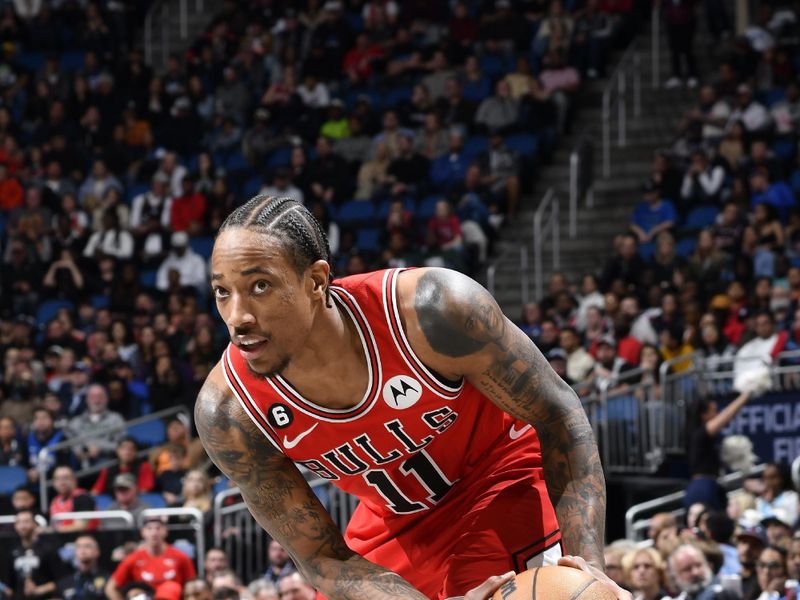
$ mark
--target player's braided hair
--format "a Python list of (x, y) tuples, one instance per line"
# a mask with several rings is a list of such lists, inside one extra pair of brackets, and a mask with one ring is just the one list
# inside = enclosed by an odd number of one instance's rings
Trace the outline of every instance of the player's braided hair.
[[(319, 222), (302, 204), (290, 198), (258, 195), (233, 211), (220, 226), (219, 233), (231, 228), (242, 228), (270, 234), (280, 239), (297, 272), (301, 274), (317, 260), (323, 260), (332, 265), (330, 251), (327, 238)], [(334, 278), (331, 270), (326, 291), (326, 305), (330, 307), (330, 284)]]

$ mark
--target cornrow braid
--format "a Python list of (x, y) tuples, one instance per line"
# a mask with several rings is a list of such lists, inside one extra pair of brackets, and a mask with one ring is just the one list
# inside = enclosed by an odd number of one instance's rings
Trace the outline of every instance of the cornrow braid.
[[(218, 234), (228, 229), (241, 228), (272, 235), (280, 239), (283, 243), (288, 256), (299, 274), (316, 261), (323, 260), (332, 266), (332, 262), (327, 237), (319, 222), (302, 204), (290, 198), (258, 195), (233, 211), (220, 226)], [(326, 291), (326, 306), (330, 307), (330, 285), (333, 280), (333, 274), (331, 270)]]

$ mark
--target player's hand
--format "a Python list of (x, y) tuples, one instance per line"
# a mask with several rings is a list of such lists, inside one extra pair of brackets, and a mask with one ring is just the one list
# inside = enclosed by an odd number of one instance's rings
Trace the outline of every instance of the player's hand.
[(465, 596), (447, 598), (447, 600), (487, 600), (503, 585), (514, 578), (516, 574), (513, 570), (502, 575), (489, 577), (486, 581), (477, 587), (467, 592)]
[(607, 588), (613, 592), (618, 600), (633, 600), (632, 594), (619, 586), (604, 573), (599, 569), (587, 563), (582, 557), (576, 556), (564, 556), (558, 560), (558, 565), (575, 568), (584, 571), (588, 573), (597, 580), (605, 584)]

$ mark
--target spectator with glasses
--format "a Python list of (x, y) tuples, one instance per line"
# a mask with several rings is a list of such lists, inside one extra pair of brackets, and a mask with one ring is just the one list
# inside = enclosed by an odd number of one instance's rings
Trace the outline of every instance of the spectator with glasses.
[(758, 593), (745, 600), (779, 600), (783, 595), (787, 578), (786, 561), (787, 554), (785, 549), (775, 546), (768, 546), (761, 553), (756, 564), (756, 570), (758, 585)]

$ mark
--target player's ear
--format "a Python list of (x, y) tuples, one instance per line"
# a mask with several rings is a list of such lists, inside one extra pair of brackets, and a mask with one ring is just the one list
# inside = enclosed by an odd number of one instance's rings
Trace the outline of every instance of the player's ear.
[(308, 268), (308, 274), (311, 284), (311, 293), (315, 296), (320, 296), (324, 301), (329, 282), (330, 266), (325, 260), (317, 260)]

